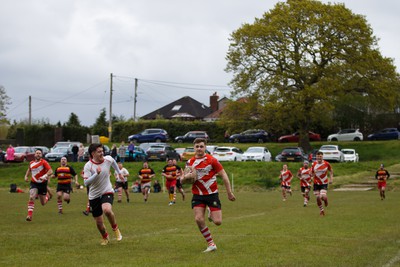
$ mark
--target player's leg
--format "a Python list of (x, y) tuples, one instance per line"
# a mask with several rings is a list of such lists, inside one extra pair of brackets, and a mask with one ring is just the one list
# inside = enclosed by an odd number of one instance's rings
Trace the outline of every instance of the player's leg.
[(116, 221), (115, 215), (112, 209), (113, 197), (112, 195), (102, 196), (102, 209), (104, 214), (107, 218), (115, 234), (116, 238), (118, 241), (122, 240), (122, 236), (120, 232), (119, 228)]
[(121, 185), (118, 184), (117, 186), (118, 186), (117, 190), (118, 188), (118, 203), (121, 203), (122, 201), (122, 189), (123, 189)]
[(286, 201), (286, 188), (283, 186), (281, 186), (282, 194), (283, 201)]
[(62, 203), (63, 191), (58, 187), (60, 186), (57, 186), (57, 190), (56, 195), (57, 193), (57, 199), (58, 213), (60, 214), (64, 213), (61, 211), (63, 211), (63, 207)]
[(38, 194), (38, 189), (34, 187), (33, 188), (31, 184), (31, 187), (29, 193), (29, 198), (27, 206), (28, 212), (26, 219), (27, 221), (31, 221), (32, 219), (34, 207), (34, 202)]
[(129, 204), (130, 199), (129, 201), (129, 193), (128, 186), (128, 182), (126, 181), (123, 186), (123, 190), (124, 189), (127, 201)]
[(323, 207), (321, 198), (320, 194), (320, 190), (318, 188), (317, 190), (315, 186), (314, 187), (314, 194), (316, 197), (317, 204), (320, 210), (320, 215), (323, 216), (324, 216), (325, 212), (324, 214), (324, 209)]
[(328, 202), (327, 191), (326, 189), (321, 189), (320, 192), (321, 198), (325, 205), (326, 208), (328, 206)]

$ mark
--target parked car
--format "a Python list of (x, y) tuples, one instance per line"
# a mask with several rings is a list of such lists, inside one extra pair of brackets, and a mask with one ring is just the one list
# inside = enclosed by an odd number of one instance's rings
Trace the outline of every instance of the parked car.
[(207, 132), (203, 131), (190, 131), (185, 134), (186, 135), (181, 136), (177, 136), (175, 139), (175, 142), (180, 143), (191, 143), (197, 138), (203, 138), (207, 140), (208, 142), (209, 138)]
[(175, 148), (175, 150), (179, 155), (180, 153), (180, 155), (182, 159), (182, 155), (185, 149), (186, 148), (178, 147), (180, 148)]
[(344, 130), (340, 130), (338, 133), (329, 135), (327, 139), (329, 142), (332, 141), (362, 141), (363, 139), (363, 134), (358, 130), (360, 129), (342, 129)]
[(186, 161), (193, 157), (195, 154), (195, 152), (194, 147), (186, 147), (183, 153), (182, 154), (182, 161)]
[(44, 157), (47, 161), (52, 162), (58, 162), (60, 161), (62, 157), (66, 157), (68, 161), (72, 159), (72, 153), (70, 148), (68, 147), (58, 147), (54, 149), (50, 152)]
[(302, 161), (307, 160), (308, 156), (307, 155), (301, 147), (287, 147), (283, 149), (278, 158), (274, 158), (278, 161), (285, 162), (304, 162)]
[[(126, 154), (125, 161), (142, 161), (146, 161), (147, 159), (147, 154), (143, 149), (138, 146), (135, 146), (134, 148), (133, 159), (131, 160), (129, 158), (129, 152), (127, 149)], [(116, 156), (118, 157), (118, 155)], [(120, 159), (116, 159), (118, 160)]]
[(265, 130), (257, 129), (250, 129), (238, 134), (234, 134), (229, 137), (229, 142), (232, 143), (262, 143), (271, 141), (269, 134)]
[(333, 161), (342, 162), (344, 161), (344, 157), (343, 153), (338, 145), (322, 145), (319, 150), (319, 151), (323, 153), (323, 159), (329, 161)]
[(146, 129), (143, 131), (137, 134), (132, 135), (128, 137), (128, 141), (132, 141), (136, 143), (151, 142), (156, 142), (158, 143), (167, 141), (169, 137), (167, 131), (163, 129), (155, 128), (151, 129)]
[(242, 159), (243, 152), (240, 148), (234, 147), (217, 147), (213, 153), (213, 157), (214, 157), (220, 161), (241, 161)]
[(341, 149), (342, 154), (343, 152), (344, 157), (344, 161), (347, 162), (358, 162), (359, 160), (359, 156), (355, 149)]
[[(290, 135), (284, 135), (278, 138), (278, 142), (284, 143), (289, 142), (299, 142), (299, 138), (300, 136), (299, 132), (296, 132)], [(309, 140), (312, 141), (321, 141), (321, 139), (320, 134), (315, 133), (310, 131), (309, 134)]]
[(77, 145), (79, 147), (81, 144), (81, 142), (77, 141), (60, 141), (56, 143), (50, 150), (51, 153), (55, 148), (60, 147), (66, 147), (71, 148), (75, 145)]
[(25, 146), (16, 146), (18, 147), (14, 147), (14, 160), (10, 161), (7, 158), (7, 154), (5, 154), (5, 161), (8, 162), (24, 162), (29, 161), (27, 162), (34, 160), (35, 153), (35, 149), (33, 147)]
[(50, 150), (48, 147), (44, 146), (35, 146), (33, 147), (35, 150), (40, 149), (42, 152), (43, 156), (44, 156), (51, 151)]
[(397, 128), (386, 128), (372, 134), (368, 135), (367, 139), (370, 140), (396, 140), (400, 139), (400, 133)]
[(271, 156), (272, 158), (270, 151), (265, 147), (250, 147), (243, 153), (242, 157), (242, 161), (271, 161)]
[(175, 152), (177, 151), (169, 145), (153, 145), (146, 151), (148, 160), (155, 160), (166, 161), (170, 159), (171, 159), (181, 160), (179, 153)]
[(215, 150), (218, 146), (214, 145), (207, 145), (206, 148), (207, 151), (212, 155)]
[(147, 152), (147, 151), (151, 146), (156, 145), (156, 146), (161, 145), (167, 145), (166, 143), (160, 142), (161, 143), (155, 142), (152, 142), (148, 143), (142, 143), (138, 146), (142, 149), (146, 152)]

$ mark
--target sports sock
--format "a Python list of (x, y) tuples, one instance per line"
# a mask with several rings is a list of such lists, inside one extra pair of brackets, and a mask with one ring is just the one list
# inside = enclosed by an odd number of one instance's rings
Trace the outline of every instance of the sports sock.
[(60, 210), (61, 212), (63, 207), (62, 204), (62, 200), (58, 200), (57, 203), (59, 212)]
[(201, 230), (200, 230), (203, 236), (206, 240), (206, 241), (209, 245), (213, 245), (214, 244), (213, 239), (208, 227), (206, 225), (206, 227)]
[(32, 217), (34, 208), (34, 201), (28, 201), (28, 216)]

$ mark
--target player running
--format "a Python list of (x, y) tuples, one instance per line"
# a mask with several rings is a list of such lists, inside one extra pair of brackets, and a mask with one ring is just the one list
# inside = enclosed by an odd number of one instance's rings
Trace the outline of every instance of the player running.
[(163, 168), (162, 174), (166, 179), (166, 188), (169, 193), (169, 204), (170, 206), (174, 204), (175, 204), (176, 198), (176, 188), (177, 178), (179, 178), (180, 171), (180, 167), (176, 165), (173, 164), (173, 160), (172, 159), (168, 159), (167, 165)]
[(284, 163), (283, 168), (280, 172), (280, 174), (279, 178), (281, 182), (281, 186), (282, 192), (283, 201), (286, 201), (287, 197), (286, 193), (292, 195), (291, 186), (291, 181), (293, 177), (292, 173), (291, 172), (286, 164), (285, 165)]
[(149, 194), (151, 187), (151, 179), (155, 177), (155, 173), (153, 169), (149, 167), (148, 162), (143, 162), (143, 167), (139, 170), (138, 175), (139, 178), (141, 183), (141, 189), (143, 196), (145, 204), (146, 203), (148, 199)]
[[(314, 183), (314, 195), (316, 196), (317, 204), (320, 210), (320, 215), (324, 217), (325, 213), (322, 203), (323, 200), (326, 208), (328, 205), (328, 196), (327, 198), (328, 183), (331, 184), (333, 183), (333, 170), (331, 166), (327, 161), (323, 160), (323, 152), (318, 151), (316, 155), (316, 160), (313, 164), (311, 170)], [(329, 174), (329, 182), (328, 179), (328, 172)]]
[(311, 187), (312, 178), (311, 175), (311, 170), (309, 167), (309, 163), (308, 161), (304, 161), (303, 163), (303, 167), (300, 168), (297, 173), (297, 176), (300, 180), (301, 191), (304, 199), (304, 203), (303, 205), (305, 208), (308, 204), (309, 198), (310, 200), (309, 194)]
[(116, 188), (118, 191), (118, 203), (121, 203), (122, 201), (122, 190), (124, 190), (126, 197), (127, 202), (129, 203), (130, 200), (129, 199), (128, 182), (129, 172), (126, 168), (124, 168), (122, 163), (121, 162), (117, 164), (123, 177), (121, 180), (120, 176), (116, 170), (114, 173), (114, 174), (116, 181)]
[(379, 170), (376, 172), (375, 177), (378, 181), (378, 187), (380, 194), (381, 200), (384, 200), (385, 198), (386, 181), (390, 178), (390, 175), (388, 171), (384, 168), (384, 164), (381, 164)]

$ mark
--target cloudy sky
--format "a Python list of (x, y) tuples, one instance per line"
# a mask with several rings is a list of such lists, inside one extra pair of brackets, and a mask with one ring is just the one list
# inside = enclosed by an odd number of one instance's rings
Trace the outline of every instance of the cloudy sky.
[[(279, 1), (271, 0), (132, 0), (0, 0), (0, 85), (4, 86), (12, 102), (8, 110), (8, 118), (17, 121), (27, 119), (29, 114), (29, 95), (32, 99), (31, 106), (33, 120), (45, 120), (51, 123), (66, 122), (72, 112), (77, 114), (83, 125), (92, 126), (103, 107), (109, 112), (110, 88), (110, 74), (113, 73), (113, 114), (130, 119), (134, 114), (134, 80), (138, 79), (136, 116), (142, 116), (184, 96), (190, 96), (209, 106), (209, 96), (216, 92), (221, 97), (230, 95), (228, 84), (232, 76), (224, 71), (226, 64), (225, 58), (228, 48), (230, 34), (244, 23), (252, 23), (275, 5)], [(398, 69), (400, 65), (399, 33), (400, 17), (400, 0), (345, 0), (337, 2), (343, 3), (355, 13), (365, 15), (379, 41), (380, 50), (385, 57), (393, 58)]]

